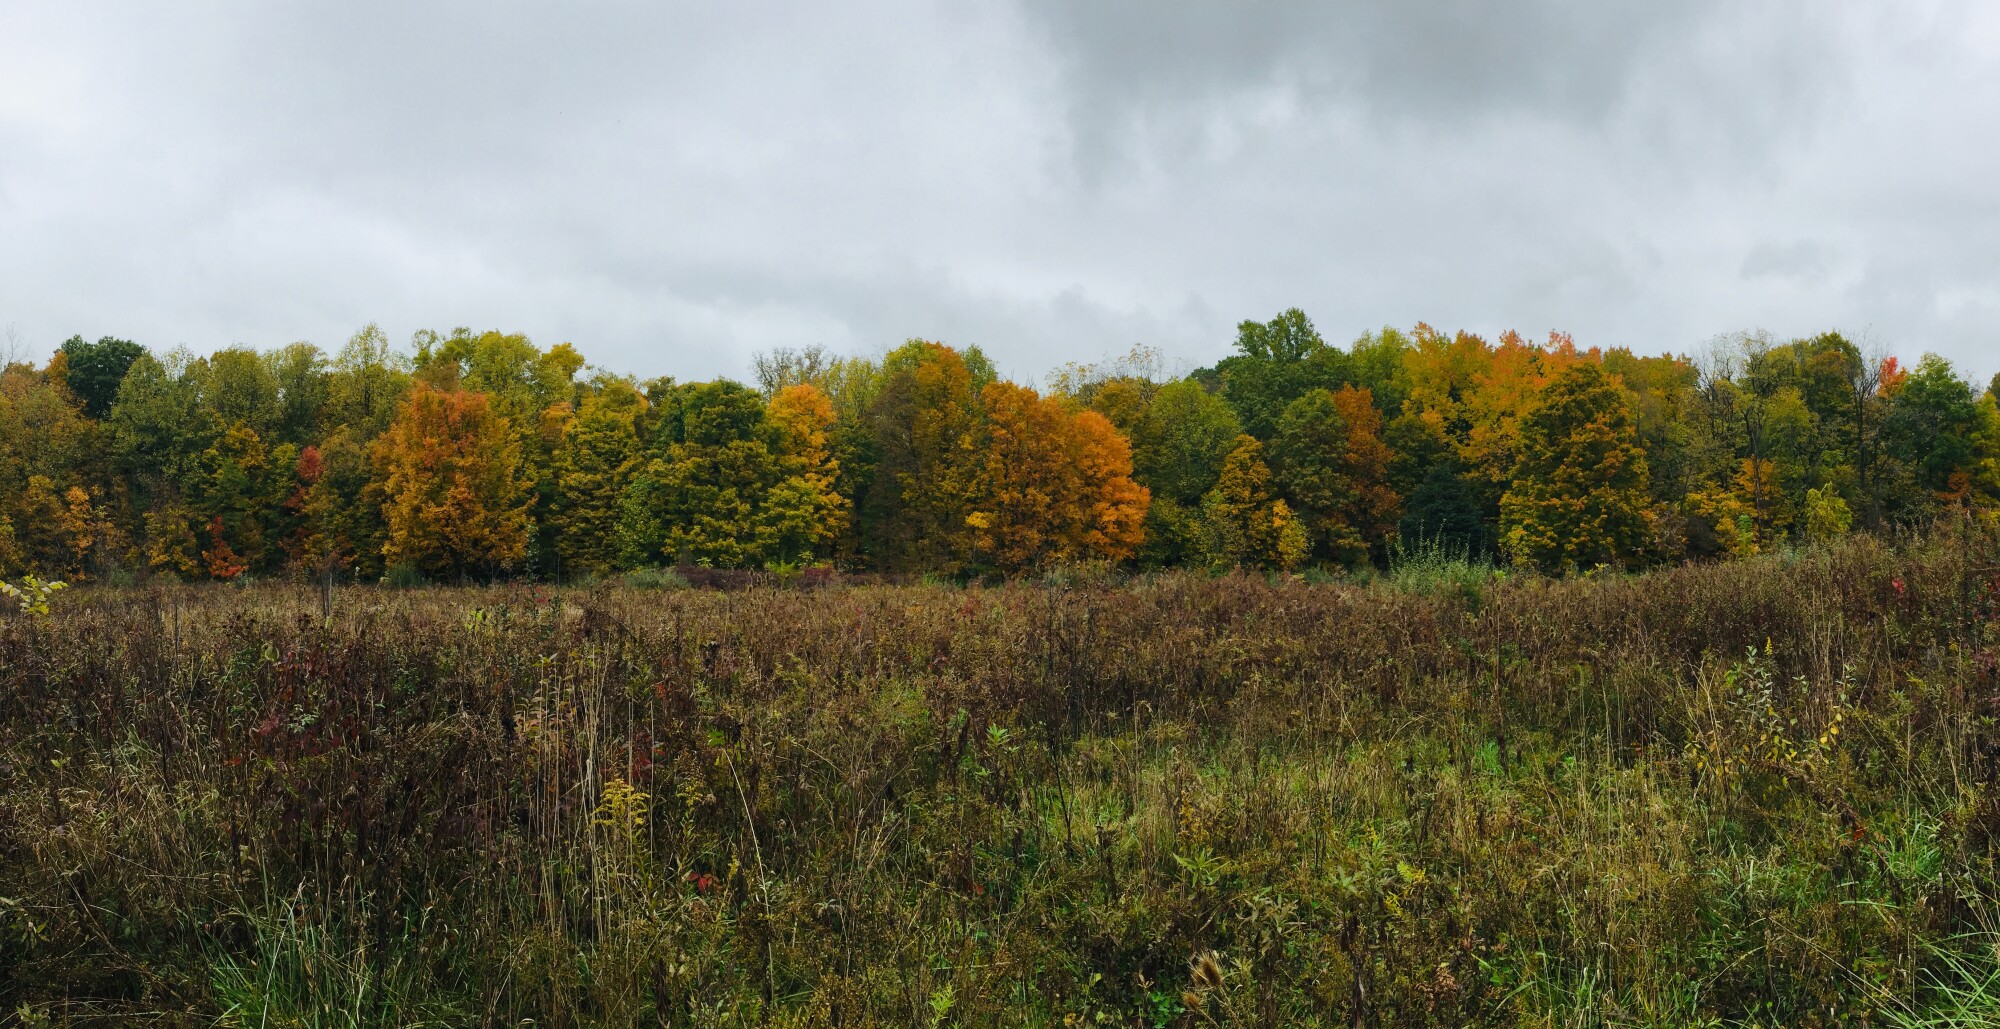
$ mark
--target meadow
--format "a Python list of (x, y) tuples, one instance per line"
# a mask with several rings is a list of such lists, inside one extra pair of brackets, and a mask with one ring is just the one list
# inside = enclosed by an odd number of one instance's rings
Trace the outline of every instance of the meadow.
[(1996, 880), (2000, 537), (1966, 526), (1932, 535), (1565, 581), (1432, 559), (1366, 581), (1251, 575), (1061, 573), (993, 586), (761, 580), (684, 589), (670, 575), (590, 587), (315, 588), (280, 584), (78, 588), (55, 596), (49, 616), (0, 619), (0, 1019), (16, 1025), (441, 1026), (1422, 1026), (1987, 1025), (2000, 1018), (2000, 880)]

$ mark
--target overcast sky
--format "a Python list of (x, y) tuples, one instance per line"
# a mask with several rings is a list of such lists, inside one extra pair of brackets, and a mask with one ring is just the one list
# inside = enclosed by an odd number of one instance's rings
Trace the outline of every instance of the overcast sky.
[(126, 336), (158, 349), (312, 341), (331, 348), (371, 320), (400, 340), (419, 327), (499, 328), (577, 345), (599, 366), (646, 375), (745, 376), (755, 350), (814, 343), (865, 353), (917, 336), (983, 347), (1009, 375), (1038, 381), (1052, 365), (1152, 344), (1185, 368), (1225, 355), (1238, 321), (1299, 305), (1336, 342), (1381, 325), (1572, 333), (1580, 343), (1686, 353), (1739, 329), (1793, 336), (1836, 328), (1908, 357), (1935, 350), (1982, 380), (2000, 369), (2000, 5), (1987, 2), (1639, 2), (998, 0), (870, 3), (405, 3), (25, 3), (0, 5), (0, 329), (37, 357), (71, 334)]

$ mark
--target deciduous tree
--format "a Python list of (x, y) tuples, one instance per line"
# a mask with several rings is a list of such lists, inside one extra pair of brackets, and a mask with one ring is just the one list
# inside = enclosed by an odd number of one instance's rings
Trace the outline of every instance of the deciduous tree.
[(145, 353), (144, 348), (133, 342), (106, 336), (93, 343), (88, 343), (80, 336), (73, 336), (61, 345), (66, 384), (69, 390), (81, 403), (84, 413), (95, 420), (105, 417), (116, 398), (125, 375), (134, 362)]
[(934, 342), (911, 341), (884, 360), (885, 382), (869, 407), (868, 419), (878, 455), (863, 508), (869, 558), (889, 570), (930, 570), (951, 573), (962, 569), (972, 558), (976, 531), (969, 521), (986, 491), (984, 425), (977, 391), (989, 377), (953, 349)]
[(1389, 454), (1380, 437), (1381, 418), (1368, 393), (1345, 385), (1339, 394), (1324, 389), (1311, 391), (1292, 403), (1280, 419), (1270, 450), (1276, 481), (1309, 533), (1316, 556), (1351, 566), (1366, 562), (1371, 547), (1386, 544), (1400, 499), (1386, 484)]
[(1013, 383), (995, 382), (983, 390), (987, 443), (986, 492), (972, 518), (979, 552), (992, 565), (1008, 571), (1032, 568), (1049, 562), (1094, 559), (1118, 561), (1131, 557), (1143, 537), (1143, 519), (1149, 494), (1131, 479), (1130, 448), (1106, 419), (1096, 411), (1071, 412), (1059, 401)]
[(1209, 552), (1215, 560), (1254, 567), (1282, 569), (1296, 568), (1307, 557), (1310, 545), (1308, 530), (1273, 488), (1271, 473), (1263, 458), (1263, 445), (1247, 434), (1239, 437), (1225, 462), (1216, 486), (1203, 499), (1203, 513)]
[(470, 574), (489, 575), (512, 568), (525, 557), (529, 532), (528, 502), (520, 468), (520, 446), (507, 419), (494, 411), (490, 400), (483, 392), (442, 390), (420, 383), (408, 394), (394, 423), (374, 442), (373, 453), (382, 487), (384, 521), (388, 535), (382, 550), (387, 565), (409, 564), (434, 577), (456, 578)]
[(1636, 442), (1629, 403), (1622, 389), (1592, 361), (1572, 363), (1543, 390), (1521, 424), (1520, 450), (1511, 485), (1501, 502), (1504, 545), (1516, 561), (1552, 572), (1587, 570), (1599, 565), (1625, 566), (1637, 562), (1649, 537), (1646, 457)]
[(644, 456), (639, 445), (637, 422), (647, 402), (631, 384), (613, 380), (584, 399), (580, 411), (564, 420), (552, 456), (553, 505), (547, 519), (555, 550), (566, 567), (599, 575), (615, 567), (620, 553), (617, 532), (624, 492)]

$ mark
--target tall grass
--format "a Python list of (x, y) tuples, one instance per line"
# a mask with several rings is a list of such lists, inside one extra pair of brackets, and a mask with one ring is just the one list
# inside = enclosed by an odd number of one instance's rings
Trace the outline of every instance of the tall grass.
[(1404, 561), (1385, 588), (1233, 576), (1075, 577), (992, 588), (931, 584), (790, 589), (344, 589), (334, 599), (286, 587), (72, 590), (48, 617), (0, 623), (0, 1010), (21, 1024), (446, 1025), (1445, 1025), (1574, 1026), (1977, 1024), (1992, 1011), (2000, 641), (1994, 622), (2000, 541), (1975, 536), (1892, 548), (1866, 540), (1796, 557), (1573, 581), (1497, 577), (1471, 563)]

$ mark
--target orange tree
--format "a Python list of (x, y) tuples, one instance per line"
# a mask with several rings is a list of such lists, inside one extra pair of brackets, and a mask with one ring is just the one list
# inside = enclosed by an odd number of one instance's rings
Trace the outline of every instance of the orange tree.
[(528, 499), (521, 473), (520, 444), (507, 419), (495, 412), (486, 393), (441, 389), (419, 381), (405, 399), (395, 420), (374, 443), (373, 454), (381, 489), (387, 534), (382, 553), (388, 566), (411, 565), (429, 575), (444, 577), (492, 574), (515, 567), (525, 557), (529, 535)]
[(1070, 412), (1058, 399), (1041, 397), (1035, 390), (1008, 382), (988, 384), (981, 395), (986, 417), (985, 493), (970, 520), (981, 555), (995, 567), (1012, 572), (1048, 562), (1091, 558), (1118, 561), (1132, 557), (1143, 537), (1143, 521), (1150, 494), (1133, 480), (1130, 447), (1103, 415), (1094, 411)]

